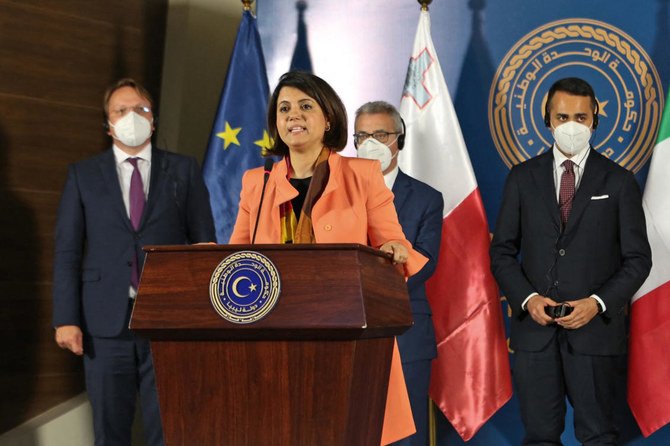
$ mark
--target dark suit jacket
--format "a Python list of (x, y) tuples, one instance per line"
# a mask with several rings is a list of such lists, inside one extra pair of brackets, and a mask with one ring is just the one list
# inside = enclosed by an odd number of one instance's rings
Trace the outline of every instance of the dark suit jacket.
[(394, 196), (394, 203), (403, 232), (414, 248), (429, 259), (427, 263), (417, 274), (410, 277), (407, 283), (410, 297), (410, 303), (414, 321), (414, 325), (406, 332), (397, 338), (402, 362), (406, 363), (411, 361), (431, 359), (436, 357), (436, 343), (430, 308), (425, 291), (425, 283), (435, 271), (440, 247), (444, 204), (442, 196), (437, 190), (399, 171), (392, 189)]
[(76, 325), (95, 337), (114, 337), (123, 330), (127, 313), (132, 259), (136, 251), (141, 263), (144, 256), (141, 246), (156, 244), (179, 244), (214, 241), (215, 236), (208, 194), (195, 159), (153, 148), (149, 193), (139, 231), (133, 229), (124, 205), (112, 149), (92, 158), (70, 165), (58, 212), (55, 239), (53, 302), (53, 326)]
[(557, 328), (555, 324), (544, 327), (536, 323), (520, 306), (533, 291), (558, 301), (576, 300), (596, 293), (604, 302), (608, 311), (597, 316), (585, 326), (575, 330), (566, 330), (569, 344), (579, 353), (596, 355), (624, 354), (626, 350), (625, 311), (630, 299), (648, 275), (651, 265), (651, 253), (647, 238), (640, 191), (633, 174), (590, 148), (582, 179), (575, 196), (567, 225), (562, 232), (553, 173), (553, 154), (551, 150), (514, 167), (509, 174), (491, 248), (492, 270), (512, 309), (511, 346), (514, 350), (538, 351), (548, 343)]

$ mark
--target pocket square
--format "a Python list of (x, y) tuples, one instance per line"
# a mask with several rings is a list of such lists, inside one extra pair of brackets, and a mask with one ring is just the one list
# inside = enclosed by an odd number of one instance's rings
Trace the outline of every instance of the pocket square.
[(601, 200), (609, 198), (609, 195), (607, 194), (604, 195), (594, 196), (591, 197), (591, 200)]

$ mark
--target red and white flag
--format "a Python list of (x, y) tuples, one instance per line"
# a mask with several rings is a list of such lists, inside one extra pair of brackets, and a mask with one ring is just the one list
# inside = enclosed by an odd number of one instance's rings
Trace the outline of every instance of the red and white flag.
[(628, 403), (645, 438), (670, 422), (670, 347), (670, 175), (670, 107), (666, 105), (643, 196), (643, 206), (646, 218), (648, 236), (652, 251), (652, 267), (649, 277), (633, 298), (631, 313), (631, 331), (628, 364)]
[(426, 286), (432, 310), (438, 346), (438, 355), (432, 366), (430, 395), (463, 439), (468, 441), (490, 417), (512, 397), (512, 387), (508, 353), (498, 290), (490, 269), (489, 249), (490, 237), (484, 208), (467, 150), (430, 34), (430, 17), (428, 11), (422, 11), (420, 17), (401, 102), (400, 111), (406, 123), (406, 150), (401, 151), (400, 168), (410, 175), (427, 183), (441, 192), (445, 203), (440, 254), (436, 271)]

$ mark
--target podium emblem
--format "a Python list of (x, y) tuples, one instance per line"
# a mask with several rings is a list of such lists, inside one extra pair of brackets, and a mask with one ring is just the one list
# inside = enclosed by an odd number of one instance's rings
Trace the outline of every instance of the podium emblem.
[(269, 314), (277, 303), (281, 288), (280, 278), (277, 268), (266, 256), (254, 251), (240, 251), (226, 257), (215, 269), (210, 279), (210, 300), (216, 312), (222, 317), (230, 322), (238, 324), (246, 324), (256, 322)]

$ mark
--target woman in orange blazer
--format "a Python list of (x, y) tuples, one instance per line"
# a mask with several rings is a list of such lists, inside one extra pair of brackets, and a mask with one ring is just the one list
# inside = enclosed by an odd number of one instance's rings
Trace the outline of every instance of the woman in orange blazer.
[[(385, 185), (378, 161), (342, 157), (336, 153), (345, 147), (347, 139), (347, 118), (345, 108), (335, 91), (319, 77), (304, 72), (289, 72), (282, 76), (270, 100), (268, 111), (268, 126), (274, 145), (267, 153), (284, 157), (275, 163), (268, 177), (262, 205), (260, 205), (265, 173), (263, 168), (249, 170), (244, 174), (237, 220), (229, 242), (234, 244), (263, 243), (358, 243), (372, 246), (392, 255), (395, 263), (403, 264), (407, 277), (420, 270), (428, 260), (413, 249), (403, 234), (393, 203), (393, 194)], [(397, 347), (394, 351), (382, 438), (382, 444), (393, 442), (415, 432)]]

